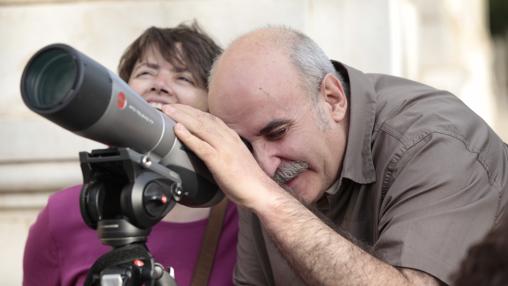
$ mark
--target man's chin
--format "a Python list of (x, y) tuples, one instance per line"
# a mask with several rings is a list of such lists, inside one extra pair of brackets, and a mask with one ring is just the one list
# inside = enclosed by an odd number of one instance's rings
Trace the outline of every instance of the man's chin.
[(312, 204), (312, 199), (306, 198), (304, 193), (301, 192), (296, 189), (291, 187), (286, 184), (282, 184), (281, 187), (291, 195), (304, 205), (308, 206)]

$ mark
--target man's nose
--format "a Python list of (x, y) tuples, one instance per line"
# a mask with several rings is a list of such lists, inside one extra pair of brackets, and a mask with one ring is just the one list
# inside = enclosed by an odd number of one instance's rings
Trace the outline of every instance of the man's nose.
[(265, 173), (271, 177), (274, 175), (279, 165), (281, 160), (277, 157), (275, 148), (270, 144), (266, 142), (256, 142), (252, 144), (252, 151), (255, 158), (258, 163)]

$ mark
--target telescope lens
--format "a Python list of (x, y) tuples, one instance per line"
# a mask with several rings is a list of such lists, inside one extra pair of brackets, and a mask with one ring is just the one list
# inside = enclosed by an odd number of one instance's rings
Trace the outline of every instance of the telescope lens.
[(26, 98), (31, 107), (39, 110), (52, 109), (63, 103), (66, 97), (72, 90), (78, 71), (78, 66), (72, 55), (62, 49), (50, 49), (42, 53), (33, 60), (27, 72), (25, 84)]

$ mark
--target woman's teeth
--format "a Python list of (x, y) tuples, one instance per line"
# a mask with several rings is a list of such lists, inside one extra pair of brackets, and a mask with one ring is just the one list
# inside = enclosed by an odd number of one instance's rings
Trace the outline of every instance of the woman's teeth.
[(162, 108), (163, 104), (158, 102), (150, 102), (150, 105), (155, 108), (161, 110), (162, 110)]

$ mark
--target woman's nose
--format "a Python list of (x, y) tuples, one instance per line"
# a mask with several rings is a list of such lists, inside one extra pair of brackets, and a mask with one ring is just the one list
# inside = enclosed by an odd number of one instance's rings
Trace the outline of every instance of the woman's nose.
[(174, 95), (173, 89), (172, 89), (170, 81), (167, 77), (162, 75), (159, 75), (153, 79), (155, 80), (153, 81), (151, 90), (158, 93), (158, 94), (165, 95)]
[(152, 84), (151, 90), (158, 93), (169, 93), (168, 89), (163, 81), (159, 80), (154, 80), (154, 82)]

